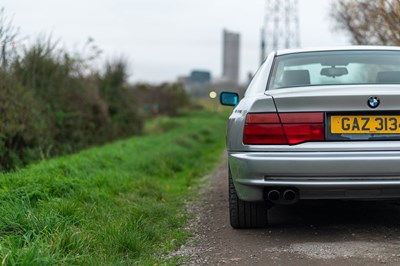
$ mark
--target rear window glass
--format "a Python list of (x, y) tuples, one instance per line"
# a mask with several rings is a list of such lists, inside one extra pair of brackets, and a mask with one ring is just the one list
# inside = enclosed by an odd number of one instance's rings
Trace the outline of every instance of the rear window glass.
[(400, 84), (400, 51), (331, 51), (329, 52), (316, 52), (292, 54), (277, 56), (275, 60), (269, 85), (269, 89), (274, 89), (307, 86), (318, 86), (346, 84)]

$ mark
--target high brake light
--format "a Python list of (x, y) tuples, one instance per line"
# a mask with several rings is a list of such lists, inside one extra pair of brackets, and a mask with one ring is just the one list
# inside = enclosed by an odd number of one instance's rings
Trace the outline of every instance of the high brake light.
[(317, 113), (283, 113), (279, 114), (275, 113), (249, 113), (246, 118), (246, 122), (244, 130), (243, 143), (251, 145), (292, 145), (310, 141), (322, 141), (325, 139), (324, 132), (324, 114), (321, 112)]

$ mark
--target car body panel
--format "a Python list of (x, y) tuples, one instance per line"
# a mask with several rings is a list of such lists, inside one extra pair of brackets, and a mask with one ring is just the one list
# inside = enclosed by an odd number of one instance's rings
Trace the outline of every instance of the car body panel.
[(276, 53), (275, 52), (271, 52), (263, 63), (257, 71), (249, 85), (245, 93), (245, 97), (247, 97), (264, 94), (267, 87), (269, 76), (270, 71), (271, 71)]
[[(238, 194), (243, 200), (252, 201), (264, 201), (262, 190), (257, 193), (253, 191), (248, 192), (248, 187), (294, 187), (300, 190), (309, 190), (314, 191), (313, 196), (322, 199), (340, 198), (340, 194), (334, 197), (331, 193), (325, 194), (326, 190), (340, 190), (346, 192), (346, 190), (380, 190), (379, 198), (393, 197), (393, 194), (385, 195), (385, 189), (390, 194), (394, 188), (400, 191), (400, 151), (371, 151), (349, 152), (244, 152), (230, 153), (229, 160), (230, 169), (238, 186)], [(300, 194), (300, 199), (310, 199), (304, 195)], [(400, 199), (400, 193), (394, 196)], [(362, 198), (367, 198), (364, 194)]]
[[(331, 112), (339, 112), (362, 111), (375, 112), (393, 110), (399, 110), (400, 95), (399, 85), (394, 85), (380, 84), (378, 85), (333, 85), (329, 86), (301, 87), (284, 89), (268, 90), (265, 95), (272, 96), (275, 102), (278, 112), (312, 112), (316, 111)], [(380, 98), (380, 105), (375, 109), (371, 109), (367, 104), (368, 98), (372, 96), (376, 96)]]

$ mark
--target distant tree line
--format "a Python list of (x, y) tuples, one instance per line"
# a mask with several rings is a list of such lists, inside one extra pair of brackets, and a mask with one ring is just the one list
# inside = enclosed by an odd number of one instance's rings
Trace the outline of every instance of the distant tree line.
[(354, 44), (373, 45), (400, 45), (400, 0), (377, 0), (373, 1), (369, 0), (337, 0), (332, 3), (331, 14), (338, 28), (345, 31), (350, 35), (351, 39)]
[(90, 65), (91, 60), (99, 53), (91, 40), (88, 44), (90, 55), (72, 54), (60, 48), (50, 39), (40, 38), (28, 47), (18, 48), (18, 31), (6, 17), (2, 9), (0, 15), (0, 172), (25, 165), (34, 161), (77, 151), (84, 148), (137, 134), (141, 134), (144, 120), (150, 116), (162, 114), (171, 115), (177, 114), (179, 108), (189, 101), (181, 86), (177, 84), (167, 84), (157, 87), (142, 84), (134, 87), (128, 83), (128, 64), (122, 57), (107, 61), (103, 70), (94, 70)]

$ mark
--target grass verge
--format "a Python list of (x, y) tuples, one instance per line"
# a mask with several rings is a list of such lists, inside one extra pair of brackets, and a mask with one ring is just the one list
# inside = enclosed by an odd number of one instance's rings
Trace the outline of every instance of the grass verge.
[(184, 230), (188, 217), (183, 213), (185, 201), (193, 194), (200, 177), (208, 172), (218, 161), (224, 145), (226, 114), (207, 112), (196, 112), (166, 121), (165, 117), (161, 122), (162, 130), (158, 131), (155, 122), (150, 126), (154, 134), (147, 136), (134, 138), (87, 150), (74, 155), (42, 162), (12, 173), (0, 174), (0, 259), (3, 265), (135, 265), (176, 264), (173, 258), (167, 261), (160, 256), (178, 248), (187, 238), (189, 233)]

